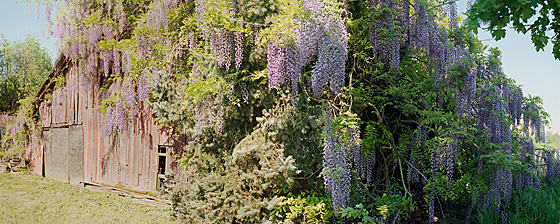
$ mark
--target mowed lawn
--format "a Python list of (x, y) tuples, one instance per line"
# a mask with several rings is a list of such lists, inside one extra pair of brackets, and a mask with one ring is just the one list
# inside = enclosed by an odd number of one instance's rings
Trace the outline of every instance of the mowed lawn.
[(177, 223), (170, 217), (170, 209), (139, 202), (134, 202), (129, 199), (116, 196), (109, 193), (93, 191), (43, 177), (22, 173), (0, 173), (0, 223), (116, 223)]

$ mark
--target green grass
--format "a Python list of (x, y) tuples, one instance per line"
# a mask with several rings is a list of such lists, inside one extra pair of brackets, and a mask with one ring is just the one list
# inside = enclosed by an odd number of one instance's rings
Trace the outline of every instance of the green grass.
[[(507, 211), (508, 224), (539, 224), (560, 223), (560, 180), (556, 180), (549, 183), (543, 181), (542, 186), (537, 189), (530, 187), (522, 191), (513, 192)], [(501, 214), (496, 211), (496, 209), (490, 209), (487, 211), (479, 211), (476, 223), (489, 224), (497, 224), (502, 223)]]
[(103, 192), (92, 191), (47, 178), (23, 173), (0, 173), (0, 223), (174, 223), (170, 216), (170, 208), (164, 208), (157, 206), (136, 202)]
[(560, 181), (557, 180), (550, 183), (545, 183), (538, 189), (530, 188), (516, 194), (512, 195), (512, 199), (510, 203), (508, 214), (508, 219), (509, 223), (519, 224), (542, 223), (560, 223)]

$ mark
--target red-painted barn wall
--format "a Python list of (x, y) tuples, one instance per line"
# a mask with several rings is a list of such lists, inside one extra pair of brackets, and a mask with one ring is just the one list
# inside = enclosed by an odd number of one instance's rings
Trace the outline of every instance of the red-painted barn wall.
[(186, 142), (184, 138), (177, 141), (170, 140), (166, 131), (159, 129), (152, 115), (152, 109), (142, 104), (140, 106), (138, 115), (129, 123), (127, 131), (123, 131), (108, 136), (101, 132), (100, 115), (96, 108), (100, 103), (100, 91), (99, 87), (84, 88), (77, 80), (76, 74), (69, 73), (65, 87), (55, 90), (52, 95), (64, 96), (59, 106), (63, 107), (58, 117), (54, 117), (52, 99), (42, 100), (39, 106), (39, 124), (46, 130), (59, 127), (65, 127), (73, 125), (83, 125), (83, 163), (84, 181), (110, 185), (121, 185), (129, 188), (146, 189), (155, 189), (157, 184), (158, 158), (158, 145), (170, 145), (175, 146), (179, 149), (167, 154), (167, 169), (181, 176), (181, 168), (171, 161), (174, 155), (181, 153), (179, 142)]

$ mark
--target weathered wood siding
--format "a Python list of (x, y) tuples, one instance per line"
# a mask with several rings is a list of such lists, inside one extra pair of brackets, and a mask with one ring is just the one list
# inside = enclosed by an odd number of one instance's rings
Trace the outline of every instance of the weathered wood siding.
[[(139, 113), (129, 123), (127, 130), (107, 136), (99, 130), (101, 126), (100, 113), (97, 108), (101, 101), (99, 87), (84, 88), (77, 80), (76, 74), (67, 72), (70, 69), (65, 69), (62, 75), (67, 75), (67, 85), (52, 92), (54, 84), (48, 85), (40, 99), (39, 110), (39, 123), (44, 129), (44, 135), (51, 135), (59, 129), (77, 125), (82, 128), (83, 136), (83, 181), (112, 185), (119, 185), (130, 188), (145, 189), (155, 189), (157, 185), (158, 159), (158, 145), (164, 145), (179, 146), (179, 142), (185, 142), (184, 136), (177, 142), (171, 141), (168, 133), (158, 128), (153, 118), (152, 109), (140, 103)], [(167, 152), (166, 169), (180, 175), (180, 168), (172, 160), (172, 153), (179, 154), (181, 150), (174, 150), (174, 152)], [(49, 94), (63, 96), (64, 100), (58, 105), (63, 107), (58, 118), (53, 112), (53, 101)], [(51, 144), (43, 141), (45, 155), (52, 153)], [(45, 160), (45, 166), (48, 167), (53, 162)], [(50, 172), (45, 172), (46, 177), (53, 174)]]

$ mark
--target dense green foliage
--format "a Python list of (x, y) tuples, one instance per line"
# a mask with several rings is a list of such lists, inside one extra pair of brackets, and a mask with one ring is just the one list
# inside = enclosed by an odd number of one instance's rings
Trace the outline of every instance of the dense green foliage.
[(33, 116), (35, 109), (34, 103), (36, 94), (50, 72), (52, 66), (51, 57), (45, 47), (41, 47), (38, 38), (28, 35), (25, 40), (8, 41), (0, 34), (0, 114), (4, 115), (13, 115), (17, 117), (4, 133), (0, 143), (0, 160), (7, 159), (16, 156), (22, 156), (25, 151), (25, 147), (31, 142), (35, 143), (39, 135), (38, 127)]
[(14, 157), (22, 158), (28, 146), (36, 146), (41, 133), (41, 128), (37, 125), (34, 114), (35, 112), (35, 107), (34, 103), (36, 98), (33, 94), (18, 101), (19, 105), (17, 112), (15, 121), (11, 124), (9, 126), (5, 134), (0, 142), (0, 160), (8, 160)]
[(303, 192), (296, 197), (288, 193), (287, 198), (277, 205), (273, 212), (271, 212), (271, 219), (283, 221), (290, 223), (301, 223), (305, 222), (310, 223), (327, 223), (333, 215), (331, 205), (327, 198), (317, 197), (315, 193), (309, 194)]
[[(70, 72), (78, 74), (83, 85), (101, 89), (102, 104), (99, 108), (105, 134), (111, 135), (121, 132), (143, 106), (151, 106), (161, 127), (186, 134), (189, 140), (179, 161), (186, 168), (182, 178), (170, 179), (164, 190), (173, 201), (175, 215), (189, 223), (334, 222), (399, 222), (417, 211), (427, 211), (422, 219), (461, 220), (473, 221), (484, 212), (495, 212), (501, 221), (510, 204), (511, 190), (531, 186), (543, 170), (537, 167), (532, 138), (541, 142), (547, 117), (539, 97), (523, 97), (520, 87), (502, 72), (499, 49), (487, 49), (472, 33), (457, 25), (457, 14), (443, 12), (443, 7), (454, 8), (453, 2), (441, 5), (435, 1), (289, 1), (225, 1), (221, 0), (171, 1), (112, 1), (60, 1), (59, 24), (68, 25), (59, 32), (64, 54), (73, 64)], [(67, 80), (66, 85), (74, 85), (77, 81)]]
[(0, 34), (0, 113), (14, 114), (20, 104), (18, 101), (28, 96), (34, 96), (37, 92), (39, 88), (46, 78), (52, 67), (51, 58), (46, 48), (40, 46), (38, 39), (32, 36), (27, 36), (25, 40), (8, 41)]

